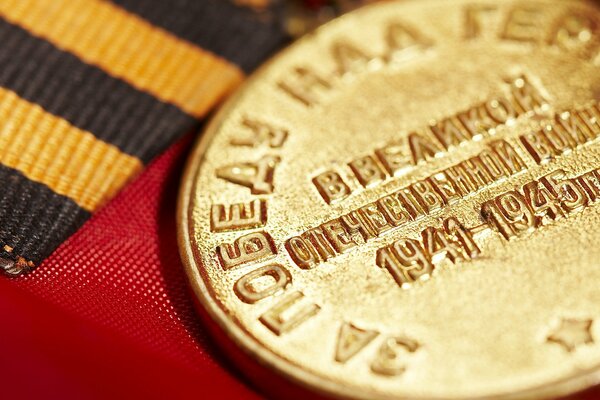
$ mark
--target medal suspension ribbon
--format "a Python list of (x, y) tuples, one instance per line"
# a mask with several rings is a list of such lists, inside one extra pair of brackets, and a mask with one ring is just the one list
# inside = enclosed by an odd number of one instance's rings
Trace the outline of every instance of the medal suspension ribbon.
[(246, 75), (287, 39), (280, 16), (281, 3), (254, 9), (240, 1), (210, 0), (167, 1), (155, 0), (0, 0), (0, 139), (0, 268), (9, 275), (18, 275), (33, 269), (130, 181), (156, 156), (184, 134), (196, 128), (215, 105), (240, 84)]

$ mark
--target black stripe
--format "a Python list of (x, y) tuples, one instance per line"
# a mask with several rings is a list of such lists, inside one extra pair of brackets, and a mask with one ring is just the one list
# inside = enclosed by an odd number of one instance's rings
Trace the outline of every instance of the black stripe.
[[(31, 181), (18, 171), (0, 164), (0, 258), (9, 259), (15, 261), (18, 256), (37, 264), (45, 258), (61, 243), (73, 233), (89, 218), (90, 214), (68, 198), (55, 193), (47, 186)], [(9, 252), (4, 249), (5, 244), (14, 249)]]
[(153, 24), (171, 32), (177, 36), (225, 58), (241, 67), (245, 72), (249, 72), (256, 68), (269, 55), (283, 44), (287, 39), (282, 26), (282, 1), (275, 1), (269, 13), (256, 13), (248, 8), (236, 6), (229, 0), (111, 0), (116, 4), (131, 12), (140, 16)]
[(136, 89), (127, 83), (106, 73), (97, 67), (86, 64), (73, 55), (57, 48), (44, 40), (33, 36), (22, 28), (0, 19), (0, 85), (16, 93), (21, 97), (42, 107), (49, 112), (66, 120), (76, 127), (91, 132), (98, 138), (116, 146), (126, 153), (137, 157), (146, 163), (197, 124), (196, 120), (175, 106), (161, 101), (149, 94)]

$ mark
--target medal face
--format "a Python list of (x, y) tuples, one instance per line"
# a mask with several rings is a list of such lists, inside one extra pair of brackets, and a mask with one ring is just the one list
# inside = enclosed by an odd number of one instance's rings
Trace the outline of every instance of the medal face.
[(319, 394), (356, 398), (442, 398), (551, 397), (569, 394), (593, 385), (600, 377), (600, 79), (599, 11), (589, 3), (573, 1), (424, 1), (380, 3), (339, 18), (297, 42), (263, 67), (222, 109), (205, 133), (188, 166), (180, 203), (180, 242), (188, 274), (199, 304), (219, 328), (218, 336), (268, 370)]

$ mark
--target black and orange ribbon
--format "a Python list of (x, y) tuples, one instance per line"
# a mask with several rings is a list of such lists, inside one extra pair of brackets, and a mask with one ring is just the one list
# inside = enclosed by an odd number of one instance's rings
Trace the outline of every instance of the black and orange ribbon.
[(6, 273), (15, 275), (31, 270), (108, 201), (150, 161), (178, 138), (195, 127), (220, 100), (240, 84), (246, 75), (286, 40), (278, 14), (280, 5), (276, 3), (261, 12), (223, 0), (0, 0), (0, 183), (0, 266)]

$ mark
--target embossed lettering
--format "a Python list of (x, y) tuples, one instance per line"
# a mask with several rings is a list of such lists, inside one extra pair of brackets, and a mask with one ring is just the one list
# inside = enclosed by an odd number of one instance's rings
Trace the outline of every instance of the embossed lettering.
[(547, 138), (543, 133), (543, 131), (539, 131), (534, 133), (528, 133), (519, 137), (524, 146), (537, 163), (540, 164), (548, 161), (552, 159), (555, 154), (554, 148), (552, 146), (549, 142)]
[(498, 230), (506, 240), (508, 240), (525, 232), (580, 211), (587, 207), (593, 202), (598, 200), (600, 191), (600, 182), (597, 169), (572, 178), (568, 178), (565, 171), (559, 169), (539, 179), (525, 184), (520, 191), (515, 190), (504, 193), (491, 200), (484, 203), (481, 209), (481, 215), (488, 224)]
[(406, 368), (403, 360), (401, 356), (402, 353), (415, 353), (420, 348), (420, 344), (416, 341), (407, 337), (393, 337), (387, 339), (380, 348), (375, 359), (371, 365), (371, 370), (376, 374), (388, 376), (396, 376), (404, 373)]
[(485, 109), (488, 115), (495, 123), (500, 124), (504, 124), (513, 119), (517, 116), (517, 113), (513, 106), (509, 101), (504, 98), (499, 97), (499, 98), (489, 101), (484, 104)]
[(523, 191), (526, 202), (531, 208), (536, 218), (535, 226), (540, 226), (547, 219), (553, 220), (563, 215), (564, 214), (560, 207), (559, 201), (558, 200), (545, 185), (540, 182), (532, 181), (523, 186)]
[[(416, 182), (412, 184), (324, 223), (317, 227), (287, 241), (286, 247), (293, 261), (301, 268), (313, 268), (322, 262), (346, 252), (357, 245), (371, 240), (397, 228), (410, 221), (425, 218), (451, 204), (486, 187), (499, 179), (513, 175), (524, 169), (526, 165), (513, 147), (508, 142), (502, 140), (491, 143), (477, 155)], [(474, 244), (466, 239), (467, 230), (459, 231), (444, 227), (449, 244), (454, 243), (459, 247), (464, 258), (472, 258), (469, 254), (476, 254)], [(390, 249), (381, 251), (379, 265), (387, 264), (391, 270), (406, 268), (398, 260), (394, 263), (394, 252)], [(433, 243), (441, 249), (443, 240), (432, 236)], [(430, 260), (432, 255), (424, 250), (423, 255)], [(400, 271), (391, 273), (401, 276)], [(409, 245), (409, 250), (414, 250), (414, 246)], [(451, 261), (454, 257), (446, 255)]]
[(580, 14), (566, 14), (557, 21), (555, 28), (551, 33), (547, 43), (552, 45), (556, 45), (562, 48), (570, 50), (582, 46), (589, 44), (592, 41), (594, 32), (598, 29), (597, 23), (593, 19), (586, 15)]
[(359, 234), (365, 242), (366, 241), (375, 237), (376, 237), (376, 233), (373, 228), (370, 224), (369, 221), (364, 218), (358, 210), (343, 215), (340, 219), (347, 231), (352, 235)]
[(403, 58), (405, 51), (412, 49), (424, 49), (430, 47), (433, 42), (417, 30), (405, 24), (398, 22), (389, 24), (386, 30), (386, 41), (388, 49), (385, 59), (389, 61)]
[(465, 259), (472, 259), (480, 255), (480, 250), (474, 240), (472, 233), (454, 218), (449, 218), (444, 221), (441, 228), (433, 227), (427, 227), (421, 233), (421, 240), (402, 238), (390, 245), (379, 249), (376, 255), (376, 265), (387, 270), (399, 286), (405, 289), (410, 288), (415, 281), (429, 279), (436, 265), (446, 259), (452, 262)]
[(400, 239), (394, 243), (393, 247), (386, 247), (378, 250), (376, 259), (376, 263), (379, 267), (387, 269), (399, 286), (403, 287), (423, 277), (429, 277), (433, 269), (433, 265), (418, 240), (410, 239)]
[(255, 147), (264, 144), (266, 144), (272, 148), (279, 148), (283, 146), (288, 136), (288, 132), (281, 128), (275, 127), (262, 121), (254, 119), (245, 118), (242, 123), (247, 128), (253, 133), (251, 135), (239, 138), (235, 138), (231, 140), (231, 144), (235, 146), (244, 146)]
[[(478, 162), (480, 162), (487, 173), (491, 177), (494, 182), (508, 175), (501, 160), (499, 159), (496, 153), (490, 150), (484, 150), (476, 157), (475, 157)], [(510, 171), (507, 172), (510, 173)]]
[(338, 173), (333, 171), (328, 171), (319, 175), (312, 180), (315, 186), (323, 198), (328, 204), (345, 199), (350, 193), (350, 188), (346, 184)]
[(458, 120), (452, 118), (448, 118), (431, 126), (431, 130), (434, 135), (442, 145), (444, 148), (448, 149), (453, 146), (457, 146), (462, 142), (472, 139), (468, 132), (461, 130), (462, 127)]
[(510, 85), (511, 95), (513, 99), (513, 104), (520, 115), (525, 114), (534, 110), (542, 107), (548, 103), (545, 97), (529, 80), (524, 74), (513, 79), (507, 81)]
[(411, 189), (415, 198), (426, 213), (430, 213), (441, 209), (444, 204), (444, 201), (441, 196), (437, 193), (432, 184), (431, 180), (422, 180), (424, 181), (417, 182), (411, 185)]
[(447, 205), (452, 204), (458, 201), (461, 197), (461, 195), (455, 186), (453, 181), (447, 176), (445, 172), (440, 172), (433, 175), (429, 178), (433, 188), (439, 193), (443, 200), (443, 203)]
[(508, 40), (525, 41), (530, 41), (534, 42), (540, 40), (540, 27), (543, 24), (541, 20), (542, 15), (543, 15), (540, 9), (529, 6), (515, 6), (508, 14), (501, 37)]
[(377, 236), (379, 236), (384, 233), (390, 230), (392, 226), (386, 219), (383, 214), (375, 203), (371, 203), (367, 205), (360, 208), (359, 212), (365, 220), (367, 220)]
[(337, 67), (337, 72), (339, 75), (343, 75), (360, 67), (364, 67), (372, 58), (363, 52), (362, 50), (351, 44), (346, 42), (337, 42), (332, 45), (331, 50), (333, 57)]
[(430, 140), (423, 136), (415, 133), (411, 133), (413, 134), (409, 134), (407, 139), (412, 156), (412, 160), (415, 165), (422, 161), (426, 161), (430, 159), (435, 157), (436, 154), (441, 152), (444, 150)]
[(432, 227), (427, 227), (422, 233), (422, 239), (423, 247), (426, 253), (431, 259), (433, 262), (434, 257), (439, 254), (450, 259), (453, 263), (454, 262), (461, 257), (458, 246), (446, 236), (446, 234), (443, 230)]
[(491, 142), (489, 145), (493, 152), (497, 155), (504, 166), (508, 174), (512, 175), (525, 169), (526, 168), (526, 164), (510, 143), (503, 140)]
[(589, 129), (589, 125), (586, 124), (572, 112), (565, 112), (556, 116), (556, 124), (553, 125), (553, 129), (558, 131), (569, 137), (578, 144), (580, 145), (594, 139), (594, 135), (593, 131)]
[(274, 243), (269, 234), (265, 232), (255, 232), (243, 236), (235, 240), (233, 244), (225, 243), (217, 246), (217, 254), (222, 267), (227, 270), (245, 263), (254, 262), (267, 258), (276, 254)]
[(321, 260), (310, 242), (301, 237), (291, 237), (286, 243), (285, 247), (295, 264), (304, 269), (310, 269), (317, 265)]
[(471, 259), (475, 258), (480, 255), (481, 251), (475, 241), (472, 232), (463, 225), (455, 218), (448, 218), (444, 223), (444, 229), (447, 234), (455, 238), (460, 243), (462, 251), (466, 254), (466, 258)]
[(402, 146), (399, 144), (390, 144), (385, 147), (381, 149), (376, 150), (375, 154), (379, 161), (386, 170), (387, 173), (391, 176), (395, 175), (398, 172), (408, 167), (410, 163), (410, 159), (405, 153)]
[[(245, 303), (252, 304), (274, 295), (283, 290), (292, 282), (292, 278), (289, 272), (279, 264), (273, 264), (261, 267), (248, 273), (240, 278), (235, 284), (234, 291), (239, 298)], [(259, 282), (265, 280), (268, 282)]]
[(340, 329), (337, 342), (335, 354), (335, 361), (341, 363), (345, 363), (369, 344), (379, 335), (379, 331), (362, 329), (351, 323), (344, 322)]
[(468, 5), (465, 9), (465, 39), (473, 39), (481, 36), (482, 31), (482, 27), (487, 25), (485, 20), (486, 15), (498, 9), (492, 5)]
[(579, 178), (579, 182), (584, 189), (587, 193), (591, 201), (597, 201), (600, 197), (600, 177), (596, 171), (591, 171), (586, 173)]
[(336, 251), (340, 254), (345, 252), (356, 245), (356, 243), (346, 230), (339, 220), (336, 219), (325, 223), (322, 225), (322, 229), (332, 245), (333, 245)]
[(230, 205), (227, 213), (225, 205), (217, 204), (211, 206), (211, 231), (216, 232), (220, 232), (249, 229), (262, 227), (266, 224), (267, 218), (267, 212), (266, 201), (257, 199), (248, 204), (241, 203)]
[(482, 106), (476, 106), (464, 111), (457, 114), (458, 119), (467, 131), (472, 138), (486, 134), (494, 125), (492, 120), (488, 117), (484, 111)]
[(411, 220), (411, 216), (397, 196), (392, 194), (384, 197), (377, 202), (377, 203), (383, 214), (392, 226), (397, 227)]
[(563, 208), (570, 213), (582, 209), (588, 205), (588, 200), (583, 189), (573, 180), (566, 178), (565, 170), (557, 170), (545, 176), (541, 180), (553, 193), (561, 202)]
[(289, 332), (319, 312), (320, 306), (313, 303), (306, 303), (304, 294), (298, 291), (294, 291), (281, 298), (279, 302), (261, 316), (259, 319), (264, 325), (274, 333), (279, 336)]
[(444, 171), (445, 175), (454, 183), (454, 186), (461, 195), (461, 196), (465, 196), (477, 190), (477, 186), (476, 188), (467, 174), (466, 174), (464, 169), (460, 168), (460, 164), (449, 168)]
[(468, 178), (470, 182), (474, 185), (475, 190), (478, 190), (490, 184), (493, 180), (490, 174), (480, 158), (477, 156), (461, 162), (459, 166), (464, 172), (464, 173)]
[(308, 107), (313, 106), (319, 102), (319, 97), (322, 92), (329, 90), (333, 87), (331, 85), (327, 80), (308, 68), (302, 67), (296, 67), (293, 73), (293, 78), (280, 81), (278, 85), (283, 91), (296, 100)]
[(310, 230), (306, 232), (302, 236), (303, 238), (311, 243), (313, 248), (317, 253), (321, 261), (326, 261), (330, 258), (336, 256), (336, 251), (325, 236), (322, 229), (319, 227)]
[(255, 163), (239, 163), (233, 164), (217, 169), (217, 177), (231, 182), (237, 184), (250, 188), (252, 194), (270, 194), (273, 190), (273, 177), (275, 168), (280, 160), (279, 157), (271, 156), (265, 156)]
[(366, 156), (355, 160), (348, 164), (361, 184), (361, 185), (365, 187), (372, 184), (384, 180), (386, 176), (384, 171), (377, 162), (374, 157), (370, 156)]

